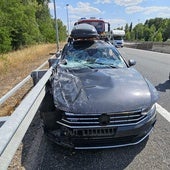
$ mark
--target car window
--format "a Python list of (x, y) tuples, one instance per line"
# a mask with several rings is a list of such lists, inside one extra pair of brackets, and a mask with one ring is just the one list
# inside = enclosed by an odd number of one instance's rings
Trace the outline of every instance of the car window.
[(119, 54), (112, 45), (97, 46), (99, 45), (95, 44), (89, 47), (83, 46), (77, 48), (77, 46), (72, 46), (65, 51), (64, 57), (67, 61), (67, 67), (82, 67), (86, 66), (97, 67), (106, 67), (110, 66), (118, 68), (126, 67), (126, 65), (124, 61)]

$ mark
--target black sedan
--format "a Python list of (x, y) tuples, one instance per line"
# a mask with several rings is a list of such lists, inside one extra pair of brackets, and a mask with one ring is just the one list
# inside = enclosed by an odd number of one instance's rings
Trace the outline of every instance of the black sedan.
[[(127, 63), (114, 46), (102, 40), (87, 40), (76, 40), (66, 45), (64, 49), (49, 83), (47, 87), (47, 93), (42, 105), (41, 112), (44, 123), (44, 128), (47, 136), (58, 144), (77, 149), (91, 149), (106, 148), (119, 147), (138, 144), (139, 143), (148, 137), (156, 121), (156, 109), (155, 104), (158, 99), (158, 94), (153, 85), (131, 66), (136, 62), (130, 59)], [(50, 111), (46, 112), (46, 108), (50, 108)]]

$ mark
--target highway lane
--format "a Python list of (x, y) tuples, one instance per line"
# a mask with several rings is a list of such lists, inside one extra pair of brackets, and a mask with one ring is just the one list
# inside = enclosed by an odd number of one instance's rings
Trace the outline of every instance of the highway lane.
[[(43, 170), (47, 169), (52, 170), (113, 170), (134, 170), (139, 169), (144, 170), (148, 169), (157, 170), (170, 170), (170, 123), (159, 114), (158, 114), (156, 123), (155, 127), (148, 140), (137, 145), (128, 147), (112, 149), (92, 150), (72, 150), (58, 146), (51, 142), (46, 142), (48, 141), (43, 135), (43, 140), (41, 144), (39, 154), (38, 156), (42, 162), (38, 162), (36, 169)], [(136, 68), (156, 86), (160, 95), (160, 99), (158, 103), (170, 111), (169, 105), (170, 93), (169, 82), (167, 82), (169, 70), (170, 60), (170, 55), (152, 52), (133, 49), (123, 48), (124, 49), (119, 49), (124, 57), (127, 59), (132, 58), (136, 60), (137, 62)]]
[(152, 83), (156, 88), (158, 90), (160, 97), (158, 103), (169, 112), (170, 112), (170, 83), (169, 79), (170, 65), (170, 54), (161, 53), (143, 50), (128, 48), (120, 48), (118, 49), (122, 55), (126, 60), (131, 59), (132, 59), (136, 60), (137, 64), (135, 66), (136, 69), (145, 77), (152, 82)]

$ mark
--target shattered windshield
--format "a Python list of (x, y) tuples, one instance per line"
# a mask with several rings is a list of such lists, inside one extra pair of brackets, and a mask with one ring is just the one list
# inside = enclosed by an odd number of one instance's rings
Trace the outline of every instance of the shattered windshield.
[(86, 46), (85, 44), (77, 46), (76, 45), (72, 45), (66, 52), (65, 51), (64, 58), (67, 62), (68, 63), (64, 66), (67, 67), (90, 67), (94, 68), (99, 67), (104, 67), (109, 68), (107, 67), (117, 68), (121, 68), (126, 67), (126, 65), (125, 63), (118, 52), (110, 45), (104, 45), (106, 44), (101, 45), (101, 44), (94, 43), (94, 44)]

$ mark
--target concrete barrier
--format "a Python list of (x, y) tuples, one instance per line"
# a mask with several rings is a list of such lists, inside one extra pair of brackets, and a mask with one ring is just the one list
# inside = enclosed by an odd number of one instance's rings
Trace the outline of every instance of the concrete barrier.
[(125, 42), (124, 45), (126, 47), (140, 49), (154, 51), (164, 53), (169, 53), (170, 55), (170, 42)]

